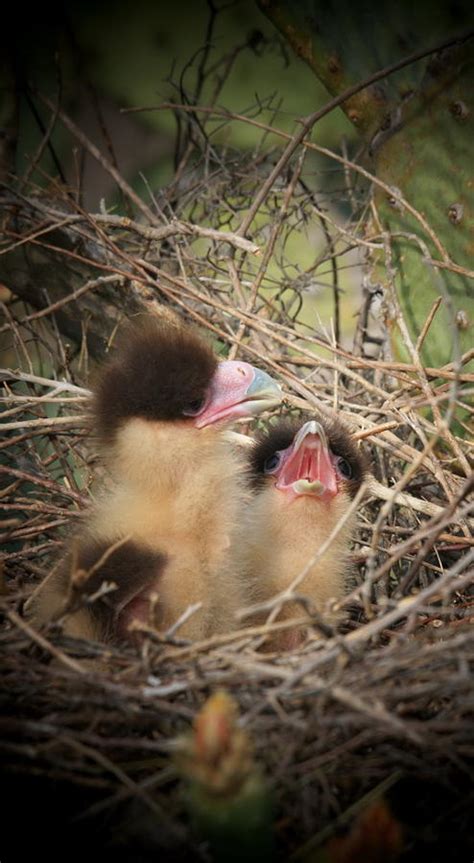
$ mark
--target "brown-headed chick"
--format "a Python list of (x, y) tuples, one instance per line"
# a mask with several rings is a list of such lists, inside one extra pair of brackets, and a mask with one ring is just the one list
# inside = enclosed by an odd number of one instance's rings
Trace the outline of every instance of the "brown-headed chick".
[(240, 570), (234, 547), (239, 534), (248, 497), (244, 456), (226, 440), (225, 425), (239, 417), (249, 417), (280, 402), (281, 388), (265, 373), (242, 361), (219, 361), (209, 346), (193, 329), (165, 324), (152, 316), (138, 316), (101, 372), (94, 394), (93, 423), (114, 484), (112, 490), (102, 493), (81, 534), (73, 539), (67, 556), (34, 593), (27, 608), (36, 625), (63, 616), (66, 635), (110, 641), (127, 637), (133, 619), (166, 631), (193, 603), (203, 604), (179, 629), (179, 635), (196, 640), (233, 627), (235, 611), (241, 602)]
[[(302, 424), (284, 420), (271, 427), (257, 441), (249, 456), (255, 494), (248, 510), (243, 556), (244, 569), (254, 603), (263, 603), (287, 589), (308, 566), (337, 525), (341, 522), (341, 528), (324, 553), (309, 568), (304, 578), (295, 589), (295, 594), (308, 600), (307, 608), (315, 610), (329, 624), (336, 620), (331, 608), (332, 601), (341, 598), (345, 593), (349, 547), (355, 521), (355, 512), (344, 521), (352, 499), (361, 485), (367, 469), (366, 459), (346, 428), (337, 420), (329, 422), (319, 417)], [(286, 630), (266, 643), (273, 648), (288, 649), (299, 644), (303, 637), (302, 628)], [(292, 601), (284, 604), (278, 616), (278, 621), (305, 617), (304, 605)]]

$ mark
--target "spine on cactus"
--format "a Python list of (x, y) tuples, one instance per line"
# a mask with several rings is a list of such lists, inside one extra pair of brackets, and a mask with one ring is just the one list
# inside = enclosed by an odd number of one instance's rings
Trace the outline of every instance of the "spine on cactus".
[(210, 697), (195, 719), (192, 731), (178, 742), (176, 762), (179, 771), (187, 785), (186, 793), (188, 809), (195, 829), (201, 838), (208, 841), (213, 861), (269, 861), (274, 859), (273, 808), (271, 792), (255, 760), (249, 735), (238, 726), (237, 704), (225, 691), (219, 691)]

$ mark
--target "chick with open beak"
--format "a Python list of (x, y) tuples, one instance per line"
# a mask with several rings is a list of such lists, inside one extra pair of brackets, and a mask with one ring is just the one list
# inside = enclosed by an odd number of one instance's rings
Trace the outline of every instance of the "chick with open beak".
[[(301, 425), (283, 421), (272, 427), (258, 440), (250, 458), (255, 495), (248, 511), (244, 567), (256, 603), (265, 602), (286, 590), (301, 573), (306, 572), (296, 591), (302, 602), (293, 601), (284, 603), (276, 620), (301, 618), (315, 610), (329, 623), (335, 621), (334, 602), (344, 595), (350, 541), (354, 527), (354, 513), (347, 517), (351, 501), (362, 483), (367, 467), (366, 459), (340, 421), (312, 420)], [(291, 629), (272, 640), (271, 644), (282, 649), (293, 647), (303, 639), (304, 629)], [(318, 551), (334, 531), (335, 537), (323, 554), (317, 557)]]

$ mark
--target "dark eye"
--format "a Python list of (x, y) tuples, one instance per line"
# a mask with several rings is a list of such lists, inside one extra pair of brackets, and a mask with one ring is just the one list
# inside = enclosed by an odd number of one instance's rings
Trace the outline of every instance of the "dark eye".
[(270, 473), (276, 470), (280, 463), (281, 457), (280, 453), (277, 452), (267, 458), (264, 463), (263, 468), (264, 473)]
[(338, 470), (342, 477), (346, 479), (351, 479), (353, 475), (353, 471), (352, 466), (349, 461), (341, 457), (338, 457), (336, 462)]
[(192, 401), (182, 410), (183, 415), (193, 417), (198, 415), (202, 411), (205, 406), (207, 398), (203, 397)]

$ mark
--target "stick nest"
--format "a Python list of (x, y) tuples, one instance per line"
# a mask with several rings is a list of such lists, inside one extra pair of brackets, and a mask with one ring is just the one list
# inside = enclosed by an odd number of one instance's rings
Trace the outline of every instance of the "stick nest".
[[(278, 842), (283, 854), (308, 855), (381, 793), (388, 794), (407, 831), (407, 852), (433, 837), (469, 835), (469, 779), (474, 754), (472, 666), (474, 661), (472, 459), (464, 421), (452, 422), (460, 405), (465, 410), (474, 377), (464, 372), (466, 358), (439, 369), (423, 369), (417, 343), (408, 342), (409, 363), (392, 358), (384, 308), (398, 300), (389, 279), (384, 291), (358, 287), (368, 247), (381, 239), (360, 232), (361, 217), (370, 208), (370, 189), (337, 163), (346, 191), (318, 191), (318, 174), (304, 175), (305, 147), (287, 162), (247, 232), (239, 229), (269, 172), (272, 153), (244, 155), (218, 149), (205, 136), (182, 153), (176, 176), (168, 188), (140, 203), (120, 175), (117, 184), (134, 217), (84, 213), (76, 197), (57, 188), (54, 195), (3, 187), (2, 277), (7, 288), (3, 331), (4, 435), (1, 443), (2, 575), (2, 762), (14, 800), (30, 793), (45, 825), (74, 812), (73, 837), (94, 825), (117, 850), (134, 847), (138, 859), (154, 859), (160, 851), (206, 860), (206, 848), (193, 837), (172, 756), (175, 744), (212, 691), (223, 686), (239, 704), (241, 722), (253, 740), (255, 755), (276, 793)], [(148, 637), (141, 651), (68, 640), (57, 625), (36, 633), (22, 618), (22, 604), (60, 555), (69, 532), (87, 512), (92, 477), (101, 472), (87, 433), (88, 385), (94, 366), (106, 352), (120, 321), (145, 305), (164, 315), (178, 314), (206, 329), (221, 355), (239, 356), (262, 366), (284, 383), (286, 412), (337, 410), (370, 453), (373, 471), (360, 512), (352, 556), (352, 580), (338, 631), (314, 621), (314, 635), (304, 647), (279, 655), (259, 652), (262, 630), (241, 630), (197, 644), (185, 643), (177, 630)], [(304, 268), (297, 263), (303, 244), (313, 259)], [(345, 277), (344, 256), (351, 252), (351, 279)], [(102, 670), (83, 661), (102, 658)]]

